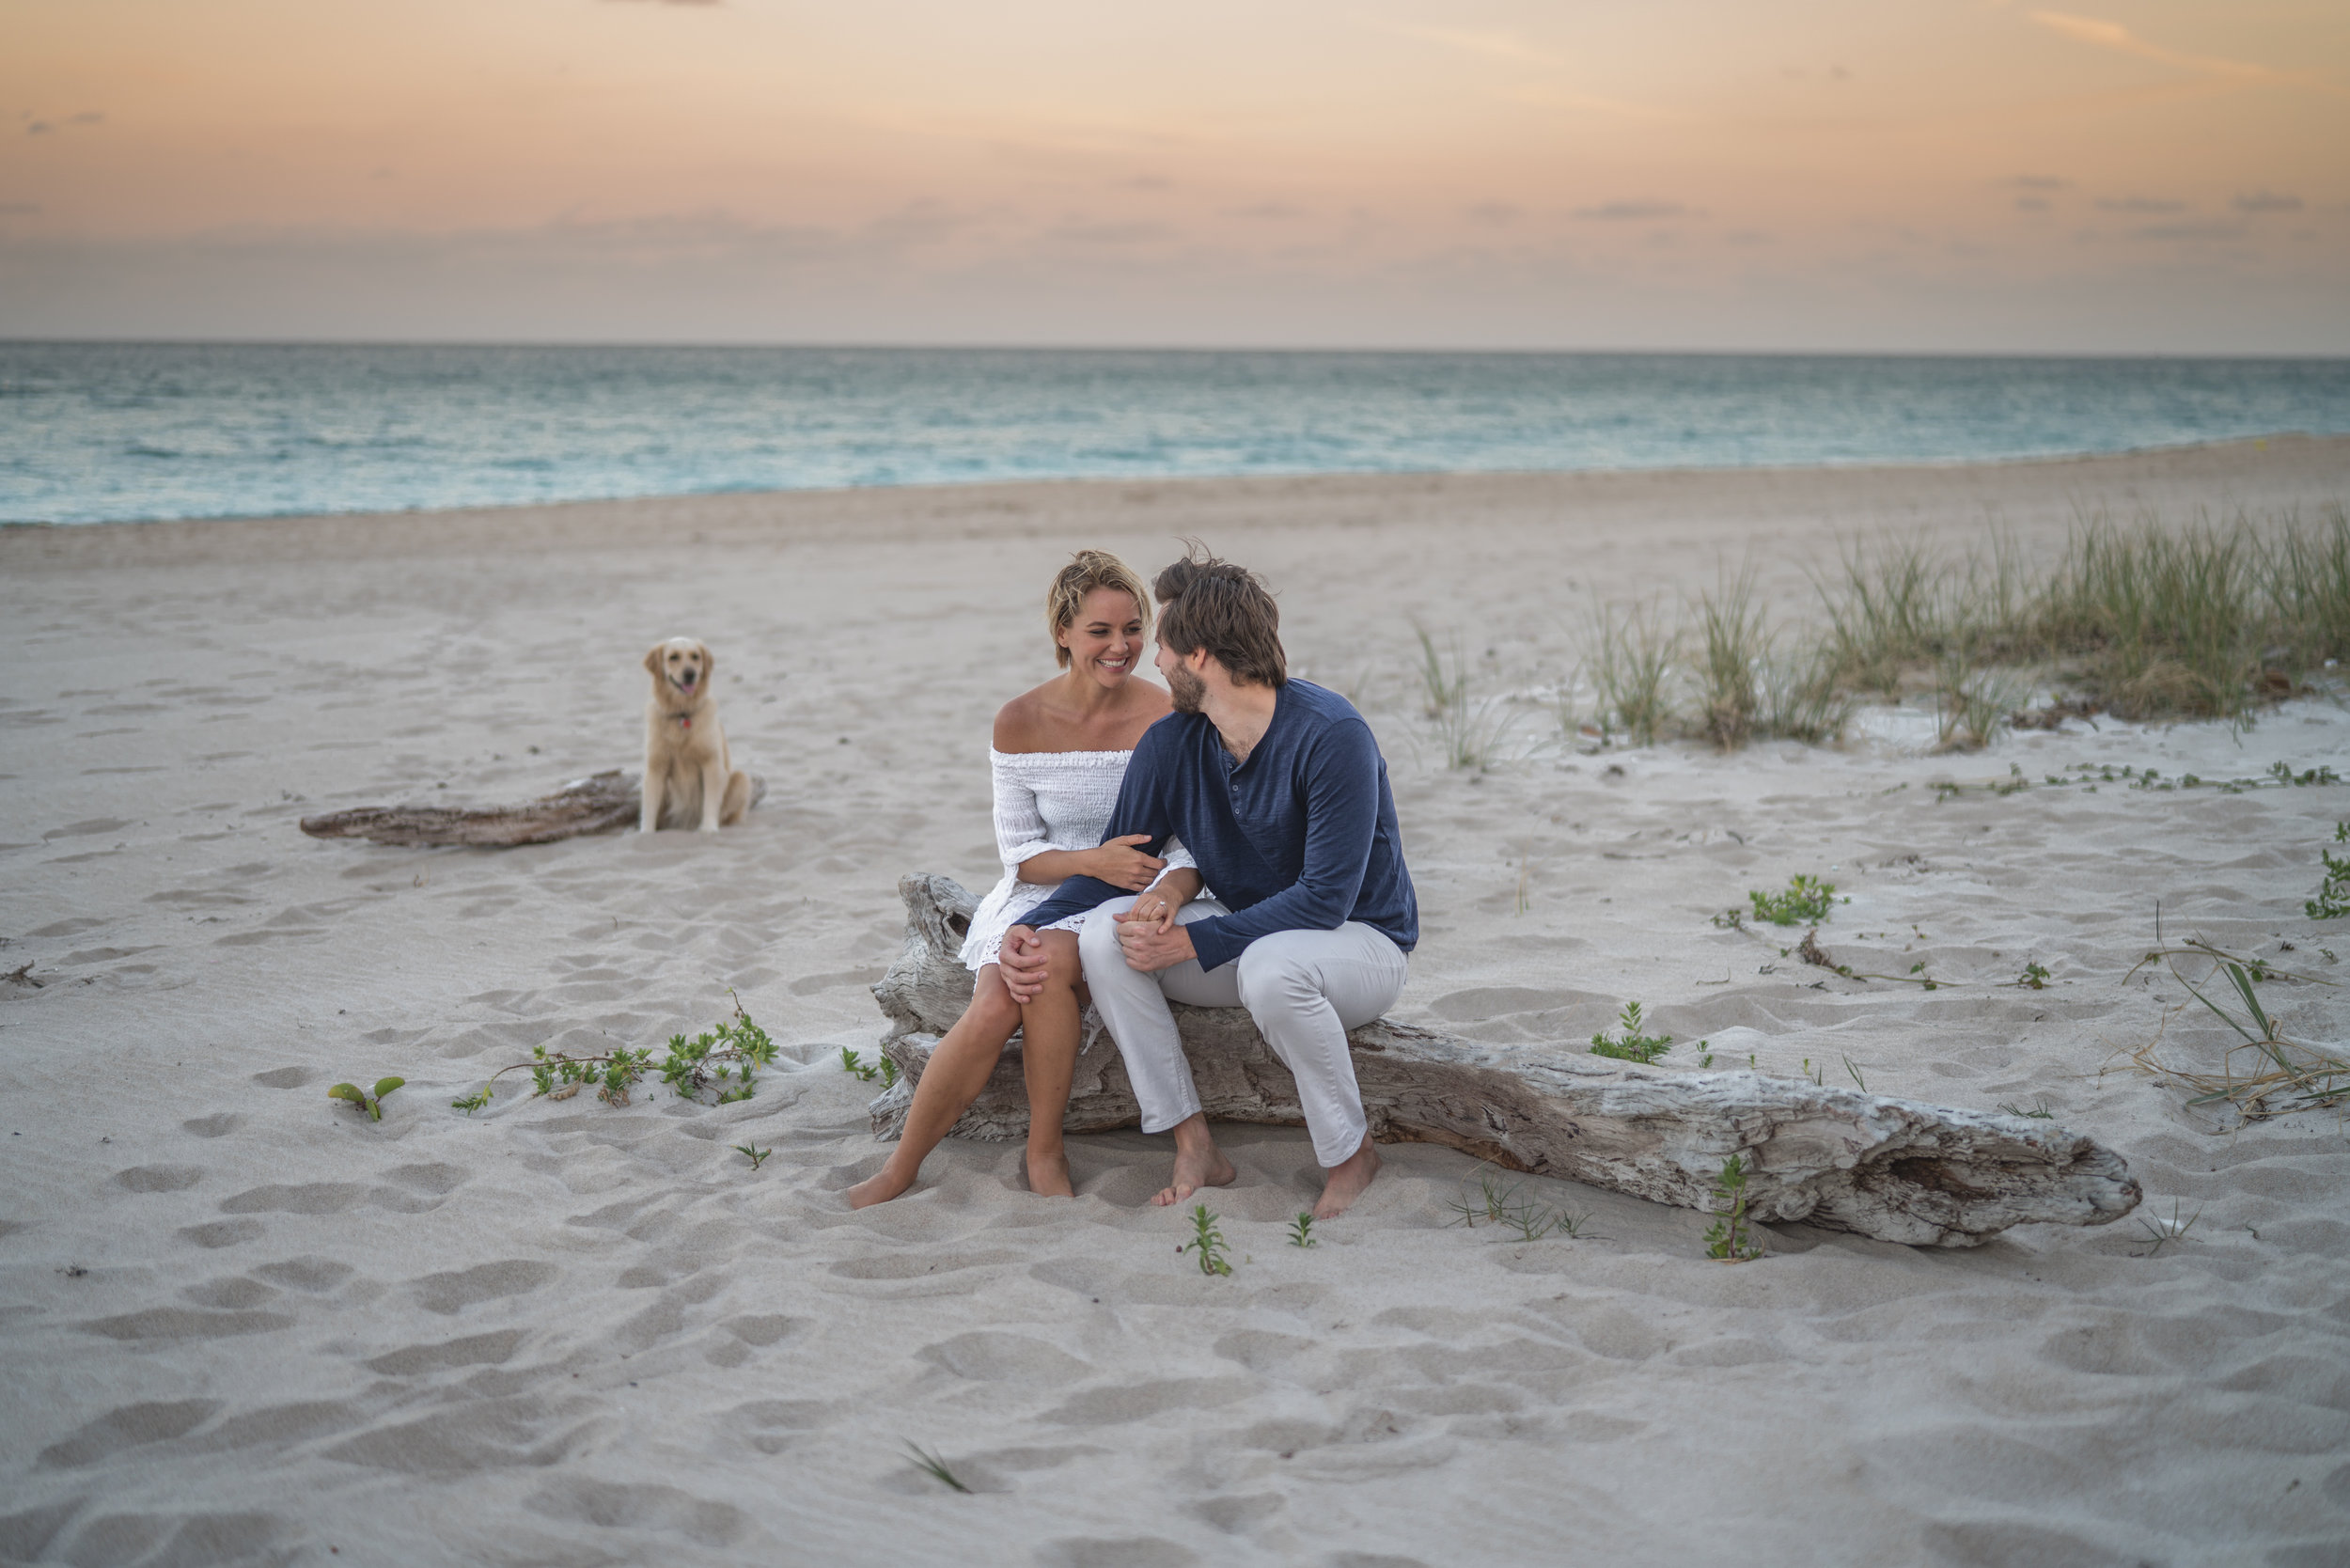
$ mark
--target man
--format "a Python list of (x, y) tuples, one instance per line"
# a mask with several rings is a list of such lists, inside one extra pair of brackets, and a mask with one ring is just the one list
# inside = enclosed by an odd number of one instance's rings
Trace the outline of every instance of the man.
[(1129, 764), (1106, 836), (1148, 835), (1146, 853), (1156, 855), (1171, 835), (1190, 850), (1212, 894), (1182, 904), (1163, 886), (1134, 896), (1089, 877), (1072, 878), (1006, 937), (1000, 962), (1008, 989), (1023, 1003), (1077, 978), (1048, 963), (1038, 931), (1079, 921), (1082, 975), (1130, 1073), (1147, 1134), (1172, 1130), (1177, 1149), (1172, 1181), (1153, 1200), (1167, 1205), (1236, 1176), (1208, 1130), (1167, 1001), (1247, 1008), (1271, 1047), (1294, 1074), (1318, 1161), (1328, 1172), (1316, 1217), (1340, 1215), (1371, 1182), (1381, 1163), (1369, 1136), (1345, 1031), (1380, 1016), (1400, 996), (1418, 927), (1384, 760), (1366, 723), (1343, 697), (1288, 676), (1273, 598), (1251, 572), (1196, 552), (1161, 572), (1152, 588), (1162, 605), (1156, 658), (1175, 710), (1146, 731)]

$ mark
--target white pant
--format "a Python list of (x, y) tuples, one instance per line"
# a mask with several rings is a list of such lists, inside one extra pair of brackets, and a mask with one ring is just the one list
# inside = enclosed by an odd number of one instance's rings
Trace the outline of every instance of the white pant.
[[(1333, 1168), (1355, 1154), (1368, 1128), (1345, 1032), (1379, 1017), (1399, 997), (1406, 978), (1406, 956), (1388, 937), (1367, 924), (1352, 921), (1334, 931), (1294, 930), (1274, 933), (1253, 942), (1237, 960), (1208, 972), (1194, 959), (1152, 975), (1129, 968), (1117, 937), (1117, 915), (1130, 908), (1135, 899), (1123, 897), (1101, 904), (1087, 917), (1079, 935), (1083, 970), (1095, 1005), (1122, 1056), (1139, 1105), (1144, 1133), (1164, 1132), (1201, 1111), (1196, 1089), (1167, 999), (1201, 1006), (1246, 1007), (1274, 1052), (1293, 1074), (1319, 1164)], [(1201, 898), (1178, 912), (1179, 924), (1230, 913), (1220, 902)]]

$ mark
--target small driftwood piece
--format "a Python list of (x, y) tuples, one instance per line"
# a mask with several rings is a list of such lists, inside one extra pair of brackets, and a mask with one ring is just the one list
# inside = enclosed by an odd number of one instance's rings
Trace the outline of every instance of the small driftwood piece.
[[(1382, 1019), (1351, 1033), (1356, 1073), (1374, 1139), (1442, 1143), (1512, 1169), (1568, 1179), (1677, 1206), (1710, 1212), (1713, 1187), (1728, 1156), (1741, 1153), (1749, 1171), (1748, 1213), (1763, 1222), (1799, 1221), (1911, 1246), (1971, 1247), (2018, 1223), (2107, 1224), (2131, 1211), (2142, 1195), (2121, 1157), (2092, 1140), (2034, 1119), (1953, 1108), (1744, 1072), (1672, 1073), (1610, 1060), (1567, 1046), (1491, 1046)], [(971, 894), (944, 876), (907, 876), (899, 886), (908, 912), (905, 948), (873, 991), (892, 1027), (882, 1047), (901, 1070), (901, 1083), (870, 1106), (876, 1136), (894, 1139), (931, 1049), (968, 1004), (973, 981), (956, 956), (975, 906)], [(1214, 1119), (1278, 1125), (1304, 1124), (1292, 1079), (1241, 1009), (1173, 1008), (1206, 1113)], [(1134, 1127), (1139, 1114), (1118, 1050), (1089, 1021), (1065, 1124), (1073, 1132)], [(1025, 1137), (1026, 1108), (1016, 1042), (954, 1134), (993, 1141)]]
[[(317, 838), (363, 838), (384, 845), (513, 847), (619, 830), (636, 824), (641, 791), (635, 776), (611, 769), (567, 784), (554, 793), (516, 805), (472, 808), (416, 806), (362, 808), (303, 818), (299, 825), (305, 833)], [(764, 796), (764, 781), (752, 777), (752, 805)]]

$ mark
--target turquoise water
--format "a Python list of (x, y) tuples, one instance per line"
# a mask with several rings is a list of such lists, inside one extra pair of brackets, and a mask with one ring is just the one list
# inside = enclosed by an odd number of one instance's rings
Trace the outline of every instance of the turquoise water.
[(1338, 472), (1550, 470), (1963, 461), (2136, 448), (2285, 432), (2350, 433), (2350, 361), (780, 349), (249, 346), (0, 343), (0, 522), (61, 522), (404, 510), (674, 494), (1056, 478)]

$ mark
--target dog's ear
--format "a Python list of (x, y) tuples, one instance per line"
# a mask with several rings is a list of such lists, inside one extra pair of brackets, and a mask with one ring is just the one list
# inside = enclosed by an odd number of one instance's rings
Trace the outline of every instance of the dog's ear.
[(706, 644), (697, 643), (702, 654), (702, 676), (705, 685), (714, 670), (715, 662), (714, 656)]
[(661, 666), (665, 644), (655, 644), (645, 655), (643, 665), (646, 670), (657, 676), (661, 673)]

